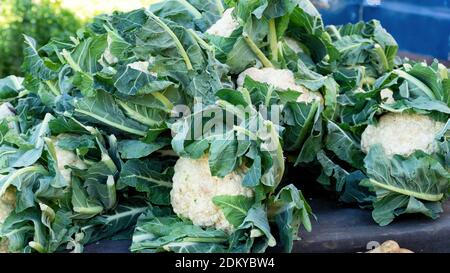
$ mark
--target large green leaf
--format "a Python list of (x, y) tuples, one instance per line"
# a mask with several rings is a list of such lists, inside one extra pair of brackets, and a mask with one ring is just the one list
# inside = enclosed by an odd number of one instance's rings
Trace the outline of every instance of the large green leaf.
[(137, 122), (126, 117), (115, 102), (112, 96), (102, 91), (98, 91), (96, 96), (87, 98), (77, 99), (75, 102), (75, 112), (82, 117), (84, 117), (95, 123), (105, 125), (113, 128), (116, 130), (133, 135), (144, 137), (147, 135), (147, 127)]
[(57, 78), (57, 72), (53, 70), (47, 66), (45, 61), (39, 54), (38, 50), (36, 47), (36, 41), (32, 38), (28, 36), (24, 35), (26, 46), (24, 53), (24, 60), (22, 68), (28, 73), (34, 77), (43, 80), (53, 80)]
[(149, 197), (149, 201), (158, 205), (166, 205), (170, 204), (169, 193), (172, 187), (172, 178), (170, 174), (162, 170), (161, 169), (156, 162), (148, 161), (142, 161), (134, 159), (126, 162), (123, 167), (121, 174), (120, 173), (119, 187), (127, 186), (132, 187), (141, 192), (147, 193)]
[(212, 253), (216, 252), (221, 253), (227, 252), (226, 244), (228, 240), (227, 236), (223, 231), (211, 229), (203, 229), (190, 223), (182, 220), (176, 216), (168, 212), (167, 210), (163, 211), (157, 208), (149, 210), (139, 218), (133, 238), (133, 242), (131, 247), (131, 251), (136, 252), (144, 252), (151, 253), (168, 251), (180, 253)]
[(366, 170), (369, 177), (369, 183), (375, 187), (380, 188), (403, 195), (414, 197), (420, 200), (435, 202), (443, 200), (444, 195), (448, 193), (450, 174), (441, 164), (440, 162), (431, 156), (419, 151), (408, 157), (396, 156), (389, 158), (384, 152), (381, 146), (377, 145), (371, 148), (367, 156), (364, 160)]
[(224, 214), (226, 219), (235, 227), (240, 226), (246, 217), (249, 209), (251, 208), (254, 202), (254, 198), (243, 196), (215, 196), (212, 200), (214, 204), (222, 210)]

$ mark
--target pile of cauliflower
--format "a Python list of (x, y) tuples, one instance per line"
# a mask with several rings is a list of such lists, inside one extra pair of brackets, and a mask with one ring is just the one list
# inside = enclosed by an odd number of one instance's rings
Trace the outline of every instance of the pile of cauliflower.
[(244, 187), (242, 183), (245, 174), (236, 171), (222, 178), (212, 176), (208, 161), (208, 155), (198, 159), (180, 158), (175, 165), (175, 173), (173, 177), (173, 187), (171, 191), (171, 203), (174, 211), (178, 216), (189, 219), (197, 226), (206, 227), (212, 227), (230, 233), (236, 228), (228, 222), (220, 208), (215, 205), (212, 200), (216, 196), (240, 196), (252, 197), (254, 193), (252, 189)]

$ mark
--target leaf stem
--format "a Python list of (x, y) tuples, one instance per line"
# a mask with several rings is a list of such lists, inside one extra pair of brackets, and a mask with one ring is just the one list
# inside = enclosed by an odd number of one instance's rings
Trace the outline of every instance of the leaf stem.
[(106, 186), (107, 184), (108, 200), (107, 209), (112, 209), (115, 205), (117, 201), (116, 187), (115, 184), (114, 177), (109, 175), (107, 181)]
[(2, 196), (15, 179), (19, 178), (22, 175), (28, 172), (37, 174), (46, 175), (48, 174), (48, 172), (44, 167), (40, 166), (29, 166), (31, 167), (26, 167), (18, 170), (9, 176), (0, 189), (0, 196)]
[(379, 44), (375, 44), (374, 47), (374, 49), (376, 53), (379, 57), (384, 71), (385, 72), (389, 70), (389, 64), (387, 58), (383, 49)]
[(63, 50), (61, 54), (64, 58), (68, 65), (76, 72), (82, 72), (82, 70), (80, 66), (75, 62), (71, 55), (67, 50), (63, 49)]
[(143, 124), (150, 126), (157, 126), (162, 122), (151, 119), (150, 118), (143, 115), (136, 109), (134, 109), (124, 102), (119, 100), (117, 100), (117, 102), (125, 111), (127, 115), (128, 116), (133, 119)]
[(274, 18), (273, 18), (269, 20), (269, 42), (270, 44), (272, 61), (277, 62), (278, 62), (278, 47), (277, 32)]
[(258, 58), (261, 61), (264, 66), (264, 67), (268, 67), (272, 68), (274, 67), (272, 63), (270, 61), (258, 47), (254, 42), (248, 35), (247, 33), (243, 33), (242, 35), (245, 41), (252, 51)]
[(306, 135), (310, 130), (313, 124), (314, 117), (316, 114), (319, 107), (319, 104), (320, 103), (316, 102), (311, 105), (311, 108), (304, 125), (300, 132), (300, 133), (294, 144), (288, 149), (291, 150), (296, 150), (301, 147), (304, 143), (306, 139)]
[(378, 181), (371, 179), (369, 179), (369, 182), (375, 186), (388, 190), (405, 195), (415, 197), (419, 199), (432, 202), (436, 202), (441, 200), (444, 196), (444, 194), (429, 194), (411, 191), (407, 189), (403, 189), (399, 188), (393, 186), (378, 182)]
[(155, 93), (150, 93), (159, 101), (170, 111), (167, 112), (170, 112), (174, 107), (174, 106), (167, 97), (162, 94), (163, 93), (157, 92), (153, 92)]
[(59, 96), (60, 94), (60, 93), (57, 89), (52, 82), (47, 80), (48, 81), (44, 81), (47, 86), (48, 86), (50, 90), (55, 96)]
[(191, 4), (185, 0), (178, 0), (179, 3), (183, 6), (193, 15), (196, 20), (197, 18), (197, 20), (202, 18), (202, 14)]
[(188, 69), (189, 70), (193, 70), (193, 67), (188, 55), (180, 41), (173, 31), (164, 23), (161, 19), (151, 12), (147, 10), (146, 13), (147, 11), (148, 16), (152, 18), (155, 22), (169, 34), (175, 43), (176, 46)]
[(223, 14), (225, 10), (225, 9), (222, 3), (222, 0), (215, 0), (216, 4), (217, 7), (219, 12), (220, 12), (220, 15), (224, 15)]
[(201, 38), (198, 35), (193, 29), (187, 29), (188, 33), (192, 35), (201, 47), (202, 47), (206, 50), (210, 51), (210, 52), (214, 51), (213, 47), (212, 47)]
[(145, 132), (127, 127), (123, 125), (112, 122), (101, 116), (94, 114), (91, 112), (80, 109), (75, 109), (75, 112), (91, 117), (103, 123), (128, 133), (144, 137), (147, 135)]

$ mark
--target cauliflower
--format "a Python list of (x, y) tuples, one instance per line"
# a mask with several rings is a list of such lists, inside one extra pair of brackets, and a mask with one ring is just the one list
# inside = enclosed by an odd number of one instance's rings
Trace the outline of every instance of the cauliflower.
[(395, 100), (393, 96), (394, 94), (392, 90), (388, 89), (385, 89), (381, 90), (380, 94), (382, 102), (389, 104), (391, 104), (395, 103)]
[(15, 114), (13, 110), (15, 108), (9, 103), (4, 103), (0, 105), (0, 120), (4, 119), (8, 117), (15, 116)]
[(66, 181), (71, 181), (71, 169), (66, 169), (65, 166), (71, 166), (75, 167), (79, 169), (86, 169), (87, 167), (85, 163), (79, 159), (79, 158), (74, 152), (62, 149), (57, 145), (58, 139), (59, 139), (65, 136), (66, 135), (60, 135), (52, 140), (56, 140), (55, 149), (57, 161), (57, 167), (61, 174), (65, 180)]
[(181, 217), (190, 219), (195, 225), (203, 227), (213, 227), (230, 233), (234, 228), (226, 219), (222, 211), (219, 207), (215, 206), (212, 200), (214, 196), (225, 195), (234, 196), (241, 195), (249, 197), (253, 197), (253, 191), (249, 188), (242, 186), (244, 175), (234, 172), (222, 178), (212, 176), (210, 170), (207, 156), (197, 160), (186, 158), (180, 158), (175, 165), (175, 173), (173, 179), (173, 188), (171, 192), (171, 202), (174, 212)]
[(238, 86), (243, 87), (246, 76), (248, 76), (254, 80), (259, 82), (268, 84), (282, 90), (292, 90), (300, 92), (301, 94), (298, 99), (298, 102), (303, 102), (310, 103), (316, 100), (321, 100), (321, 96), (318, 94), (312, 92), (305, 88), (301, 86), (296, 84), (293, 72), (287, 69), (261, 68), (263, 69), (253, 68), (249, 68), (240, 74), (237, 81)]
[(231, 8), (226, 10), (225, 11), (222, 17), (213, 25), (206, 31), (207, 34), (228, 38), (226, 37), (230, 37), (233, 32), (239, 27), (239, 22), (234, 18), (232, 14), (235, 8)]
[(377, 125), (369, 125), (362, 134), (361, 145), (363, 152), (368, 153), (372, 145), (381, 144), (385, 152), (388, 156), (399, 155), (408, 156), (418, 150), (420, 150), (429, 154), (437, 151), (438, 147), (435, 138), (438, 133), (442, 130), (444, 124), (433, 120), (429, 116), (414, 114), (389, 113), (382, 116)]

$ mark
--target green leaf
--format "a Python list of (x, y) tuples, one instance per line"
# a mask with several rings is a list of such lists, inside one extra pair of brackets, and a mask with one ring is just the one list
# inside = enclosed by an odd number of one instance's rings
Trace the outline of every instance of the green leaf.
[(448, 191), (449, 185), (450, 173), (441, 165), (439, 161), (428, 155), (420, 151), (418, 151), (408, 157), (396, 156), (390, 158), (385, 155), (382, 147), (378, 145), (371, 148), (367, 156), (364, 160), (366, 170), (369, 177), (369, 183), (375, 187), (380, 188), (403, 195), (414, 197), (418, 199), (433, 202), (442, 200), (444, 196)]
[(227, 252), (227, 243), (228, 239), (226, 234), (222, 231), (213, 229), (203, 229), (179, 218), (166, 210), (157, 208), (153, 208), (144, 213), (138, 220), (131, 247), (131, 252), (139, 252), (154, 253), (167, 251), (181, 253), (223, 253)]
[(164, 138), (163, 140), (148, 144), (140, 141), (134, 140), (123, 140), (119, 142), (118, 147), (119, 152), (123, 159), (137, 159), (141, 158), (146, 157), (170, 144), (171, 143)]
[(97, 146), (95, 144), (95, 140), (92, 136), (88, 135), (75, 136), (73, 135), (66, 135), (68, 136), (63, 136), (58, 138), (57, 145), (60, 148), (65, 150), (74, 151), (79, 150), (82, 155), (86, 154), (89, 150), (89, 149), (93, 149)]
[(345, 161), (355, 167), (362, 168), (364, 155), (361, 150), (360, 145), (349, 133), (345, 131), (338, 125), (333, 122), (329, 121), (327, 125), (328, 133), (326, 140), (326, 148), (334, 152), (340, 159)]
[(288, 253), (292, 250), (294, 240), (298, 240), (298, 234), (302, 224), (309, 233), (312, 229), (310, 217), (313, 211), (300, 191), (296, 189), (294, 185), (289, 185), (280, 190), (273, 201), (269, 205), (269, 218), (274, 219), (277, 225), (279, 232), (281, 247), (282, 245), (284, 251)]
[(258, 156), (254, 159), (254, 161), (251, 167), (245, 175), (244, 179), (242, 183), (243, 186), (253, 188), (259, 185), (262, 174), (261, 158), (262, 157)]
[[(31, 252), (32, 248), (36, 251), (41, 252), (46, 252), (47, 240), (47, 236), (45, 228), (41, 221), (41, 214), (39, 210), (34, 208), (31, 208), (19, 213), (14, 213), (9, 217), (5, 221), (1, 227), (0, 233), (0, 237), (8, 237), (8, 243), (9, 251), (14, 252)], [(30, 242), (34, 242), (31, 245)]]
[(21, 91), (24, 91), (24, 88), (22, 84), (24, 80), (24, 79), (19, 77), (13, 76), (8, 76), (8, 77), (1, 79), (0, 80), (0, 101), (11, 99), (17, 97)]
[(23, 70), (28, 73), (32, 76), (44, 81), (49, 80), (53, 80), (57, 78), (57, 72), (49, 68), (44, 61), (44, 59), (39, 56), (39, 53), (36, 47), (36, 41), (32, 38), (28, 36), (24, 35), (26, 46), (24, 53), (24, 61), (22, 67)]
[(125, 186), (133, 187), (138, 191), (148, 193), (149, 201), (158, 205), (170, 205), (169, 194), (172, 187), (172, 177), (167, 173), (162, 171), (156, 162), (148, 161), (141, 161), (133, 159), (126, 162), (123, 167), (121, 174), (120, 172), (119, 188), (123, 188)]
[(77, 217), (82, 219), (91, 218), (103, 212), (104, 209), (100, 202), (90, 197), (82, 186), (81, 182), (76, 179), (72, 179), (72, 204), (74, 212), (77, 213)]
[(100, 215), (92, 219), (86, 223), (81, 228), (81, 232), (84, 234), (83, 243), (87, 244), (99, 241), (103, 239), (107, 239), (120, 232), (121, 231), (134, 227), (137, 221), (138, 217), (148, 209), (148, 207), (142, 204), (137, 203), (135, 204), (121, 204), (116, 207), (113, 212), (105, 215)]
[(145, 137), (147, 134), (147, 127), (126, 117), (115, 102), (112, 96), (102, 91), (98, 91), (95, 97), (82, 98), (75, 101), (75, 112), (82, 117), (85, 117), (95, 123), (109, 126), (117, 130), (134, 135)]

